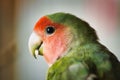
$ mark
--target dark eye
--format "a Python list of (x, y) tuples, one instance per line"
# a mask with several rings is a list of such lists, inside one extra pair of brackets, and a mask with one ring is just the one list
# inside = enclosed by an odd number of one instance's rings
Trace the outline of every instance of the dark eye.
[(55, 29), (53, 26), (48, 26), (46, 29), (46, 33), (49, 34), (50, 34), (54, 33)]

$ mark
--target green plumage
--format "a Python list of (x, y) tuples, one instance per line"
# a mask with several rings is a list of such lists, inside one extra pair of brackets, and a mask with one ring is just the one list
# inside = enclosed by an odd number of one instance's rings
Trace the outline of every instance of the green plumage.
[(51, 19), (53, 22), (65, 25), (66, 27), (70, 27), (71, 29), (71, 33), (73, 34), (74, 38), (70, 46), (70, 49), (68, 53), (64, 56), (58, 60), (50, 67), (48, 71), (47, 80), (120, 80), (120, 63), (116, 57), (104, 46), (98, 42), (98, 38), (94, 29), (89, 26), (89, 24), (73, 15), (66, 13), (54, 13), (56, 14), (47, 15), (49, 19)]

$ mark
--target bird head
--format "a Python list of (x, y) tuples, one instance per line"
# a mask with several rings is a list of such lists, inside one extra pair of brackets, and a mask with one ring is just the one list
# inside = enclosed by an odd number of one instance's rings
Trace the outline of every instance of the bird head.
[(84, 21), (83, 21), (75, 16), (68, 13), (63, 13), (59, 12), (61, 13), (56, 13), (44, 16), (38, 20), (38, 21), (35, 25), (32, 34), (30, 35), (29, 42), (29, 49), (30, 51), (36, 59), (37, 54), (38, 55), (43, 55), (45, 59), (49, 65), (53, 64), (54, 62), (65, 55), (70, 49), (70, 48), (74, 46), (74, 49), (76, 45), (80, 45), (86, 42), (92, 41), (97, 39), (97, 37), (95, 33), (94, 29), (93, 29)]

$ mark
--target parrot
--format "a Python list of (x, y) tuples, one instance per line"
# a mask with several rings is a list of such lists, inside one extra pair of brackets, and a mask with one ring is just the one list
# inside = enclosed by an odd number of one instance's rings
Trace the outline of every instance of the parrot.
[(106, 47), (102, 44), (100, 42), (96, 32), (87, 22), (74, 15), (70, 13), (61, 12), (57, 12), (55, 13), (48, 14), (44, 16), (43, 16), (37, 21), (29, 38), (28, 44), (30, 53), (31, 53), (36, 59), (38, 55), (43, 56), (45, 60), (49, 67), (47, 73), (46, 80), (120, 80), (120, 62), (116, 56)]

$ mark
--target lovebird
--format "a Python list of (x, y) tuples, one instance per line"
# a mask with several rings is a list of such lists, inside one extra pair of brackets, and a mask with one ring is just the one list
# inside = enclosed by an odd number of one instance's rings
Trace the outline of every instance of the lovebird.
[(37, 58), (38, 55), (40, 55), (44, 57), (49, 67), (48, 71), (47, 72), (46, 80), (120, 80), (120, 63), (117, 57), (102, 44), (100, 43), (97, 35), (95, 30), (85, 21), (70, 13), (58, 12), (56, 13), (54, 13), (46, 15), (40, 18), (34, 26), (32, 34), (31, 34), (28, 42), (29, 48), (30, 51), (35, 58)]

